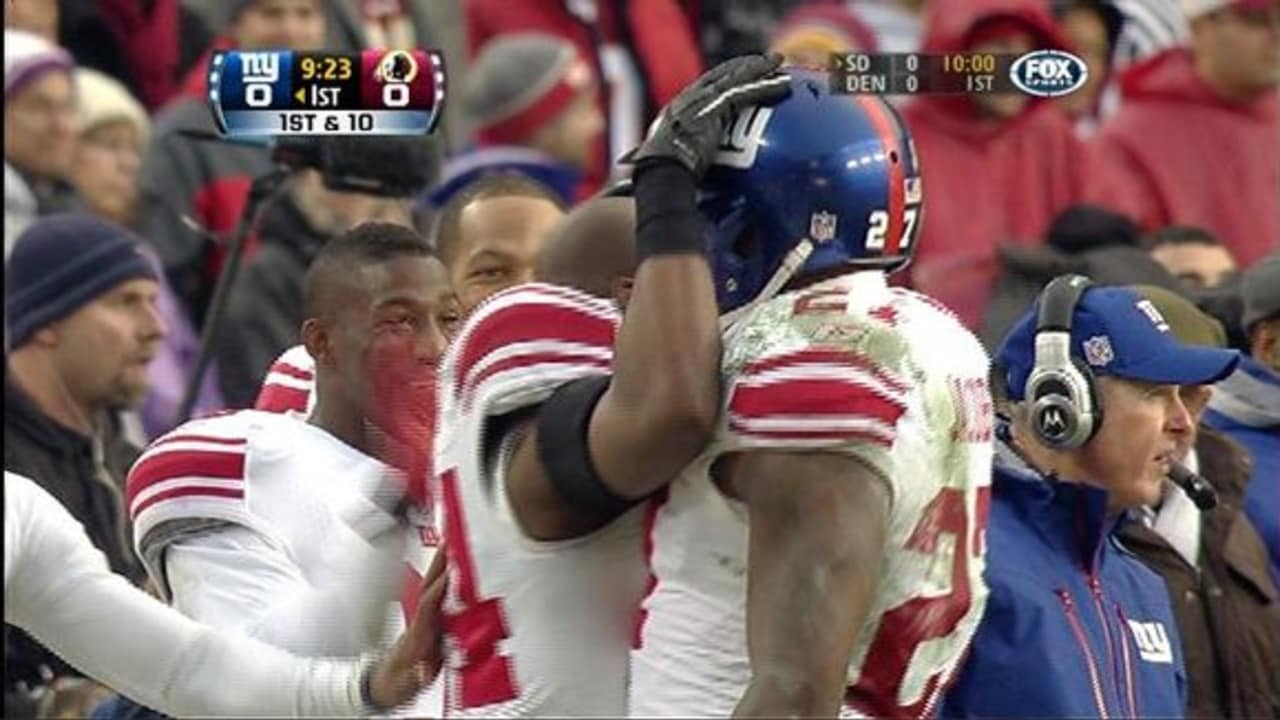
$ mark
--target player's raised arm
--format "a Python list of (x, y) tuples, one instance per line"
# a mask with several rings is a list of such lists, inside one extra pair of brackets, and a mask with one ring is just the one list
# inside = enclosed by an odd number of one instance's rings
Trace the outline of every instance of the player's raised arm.
[(845, 691), (849, 659), (879, 583), (889, 512), (889, 484), (867, 465), (849, 454), (777, 451), (751, 451), (730, 457), (726, 462), (728, 489), (748, 506), (750, 530), (747, 611), (747, 637), (752, 679), (734, 713), (738, 717), (836, 717)]
[(706, 257), (704, 233), (696, 206), (696, 185), (712, 161), (727, 122), (740, 107), (777, 101), (789, 93), (788, 78), (775, 74), (780, 59), (750, 56), (730, 60), (712, 69), (673, 100), (653, 133), (634, 155), (637, 215), (636, 248), (639, 263), (630, 302), (616, 340), (612, 376), (587, 378), (564, 385), (542, 405), (536, 427), (536, 459), (529, 450), (517, 454), (509, 480), (512, 496), (550, 482), (564, 501), (540, 511), (522, 513), (527, 533), (539, 539), (573, 536), (602, 525), (674, 478), (710, 440), (718, 411), (720, 342), (716, 296)]

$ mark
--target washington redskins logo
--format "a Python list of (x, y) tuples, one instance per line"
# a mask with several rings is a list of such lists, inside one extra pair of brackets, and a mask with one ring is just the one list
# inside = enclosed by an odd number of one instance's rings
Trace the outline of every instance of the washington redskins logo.
[(417, 62), (411, 53), (401, 50), (395, 50), (385, 54), (379, 62), (374, 72), (374, 80), (385, 83), (410, 83), (417, 77), (419, 70)]

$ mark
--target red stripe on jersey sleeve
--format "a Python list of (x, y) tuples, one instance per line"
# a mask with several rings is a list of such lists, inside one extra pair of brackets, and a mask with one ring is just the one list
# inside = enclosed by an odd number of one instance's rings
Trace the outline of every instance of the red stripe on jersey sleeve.
[(463, 389), (464, 395), (464, 407), (470, 406), (475, 390), (491, 377), (505, 371), (537, 365), (553, 364), (597, 368), (607, 372), (611, 367), (610, 361), (598, 357), (567, 352), (532, 352), (525, 354), (514, 355), (492, 364), (473, 378), (466, 381)]
[[(243, 451), (230, 450), (223, 452), (192, 450), (176, 450), (164, 452), (154, 452), (146, 456), (130, 470), (126, 485), (126, 504), (131, 508), (138, 494), (157, 483), (189, 477), (192, 487), (198, 486), (200, 479), (212, 478), (244, 481), (245, 455)], [(140, 508), (131, 512), (134, 517)]]
[(272, 384), (268, 384), (262, 388), (255, 402), (254, 408), (261, 411), (280, 413), (292, 411), (305, 413), (310, 395), (309, 391), (287, 386)]
[(278, 361), (269, 368), (268, 373), (278, 373), (304, 381), (309, 382), (313, 380), (313, 371), (308, 369), (301, 368), (286, 362)]
[(181, 497), (194, 497), (243, 499), (244, 495), (244, 488), (232, 488), (192, 485), (188, 486), (184, 485), (157, 493), (148, 498), (131, 511), (131, 515), (135, 519), (148, 508), (160, 502)]
[(247, 445), (247, 439), (242, 437), (229, 437), (182, 433), (175, 433), (163, 436), (152, 443), (151, 448), (173, 443), (182, 442), (205, 443), (223, 445), (230, 447)]
[(887, 398), (880, 392), (852, 379), (789, 379), (758, 386), (738, 385), (733, 389), (729, 405), (729, 412), (744, 418), (780, 418), (793, 417), (844, 418), (867, 418), (893, 426), (905, 410), (905, 404), (900, 398)]
[(540, 303), (532, 293), (529, 300), (495, 310), (468, 329), (461, 341), (455, 372), (455, 393), (462, 393), (462, 382), (481, 361), (492, 353), (514, 343), (531, 342), (551, 342), (574, 343), (611, 349), (615, 339), (616, 323), (584, 308), (575, 308), (544, 301)]
[(728, 425), (732, 431), (743, 436), (783, 441), (817, 441), (866, 442), (887, 448), (892, 446), (892, 439), (888, 435), (865, 430), (842, 428), (813, 428), (797, 427), (782, 429), (748, 429), (739, 422), (731, 419)]
[(813, 364), (832, 365), (844, 365), (871, 375), (884, 384), (891, 390), (898, 393), (906, 393), (908, 389), (907, 384), (865, 356), (846, 350), (830, 348), (807, 348), (797, 351), (758, 360), (747, 364), (740, 373), (741, 378), (770, 371), (798, 368)]

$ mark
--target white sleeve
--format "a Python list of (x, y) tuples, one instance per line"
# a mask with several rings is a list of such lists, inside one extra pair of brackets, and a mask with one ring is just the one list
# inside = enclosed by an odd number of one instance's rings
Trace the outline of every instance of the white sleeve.
[(141, 703), (173, 716), (353, 716), (361, 714), (358, 662), (304, 660), (248, 638), (217, 633), (167, 607), (111, 572), (80, 526), (58, 502), (29, 480), (5, 473), (5, 621), (26, 630), (81, 671)]
[(288, 549), (277, 540), (242, 526), (231, 525), (170, 544), (165, 555), (165, 571), (176, 609), (211, 626), (248, 635), (299, 655), (329, 657), (355, 656), (369, 650), (367, 638), (383, 636), (391, 604), (398, 598), (402, 567), (403, 533), (387, 533), (375, 546), (357, 540), (330, 548), (329, 552), (343, 554), (342, 570), (324, 579), (310, 579), (303, 574)]

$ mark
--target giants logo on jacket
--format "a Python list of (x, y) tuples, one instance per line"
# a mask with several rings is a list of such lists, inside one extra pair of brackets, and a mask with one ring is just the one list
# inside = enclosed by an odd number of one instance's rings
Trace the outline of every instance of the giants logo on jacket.
[(1169, 664), (1173, 663), (1173, 656), (1171, 643), (1163, 624), (1159, 622), (1143, 622), (1130, 619), (1127, 622), (1134, 636), (1141, 658), (1149, 662)]

